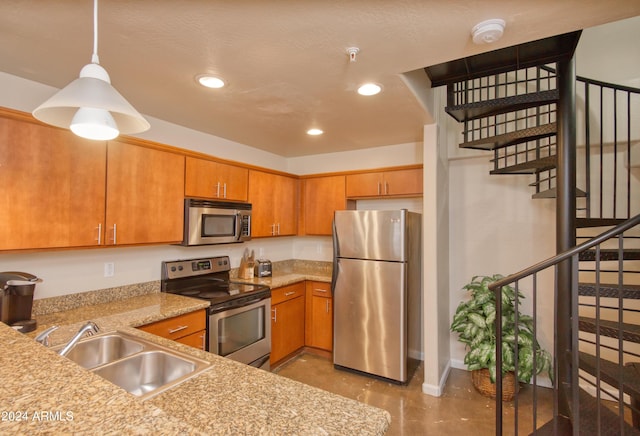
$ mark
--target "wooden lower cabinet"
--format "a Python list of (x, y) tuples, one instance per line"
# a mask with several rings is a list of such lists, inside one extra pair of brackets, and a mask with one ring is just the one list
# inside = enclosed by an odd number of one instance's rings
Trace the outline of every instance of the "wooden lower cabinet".
[(272, 289), (271, 322), (271, 328), (272, 342), (270, 360), (270, 364), (273, 365), (305, 346), (305, 282), (300, 282), (295, 284), (275, 289)]
[(306, 283), (306, 313), (305, 336), (305, 345), (308, 346), (328, 351), (332, 351), (333, 337), (333, 303), (331, 293), (331, 283), (308, 281)]
[(149, 324), (139, 327), (139, 329), (147, 332), (191, 346), (205, 351), (206, 337), (206, 310), (199, 310), (193, 312)]

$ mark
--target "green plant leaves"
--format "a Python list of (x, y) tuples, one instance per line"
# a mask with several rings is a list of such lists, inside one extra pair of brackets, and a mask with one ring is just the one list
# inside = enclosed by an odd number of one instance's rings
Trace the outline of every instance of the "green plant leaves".
[[(459, 340), (466, 345), (467, 351), (464, 361), (469, 370), (488, 368), (492, 382), (495, 382), (496, 370), (496, 347), (495, 324), (496, 317), (495, 294), (489, 288), (490, 284), (504, 277), (497, 274), (492, 276), (476, 276), (464, 288), (471, 293), (471, 299), (458, 305), (450, 328), (459, 334)], [(546, 372), (552, 378), (552, 359), (548, 352), (541, 349), (533, 334), (535, 322), (531, 316), (522, 314), (518, 311), (518, 323), (516, 327), (516, 291), (510, 286), (503, 286), (500, 290), (502, 305), (502, 372), (515, 371), (517, 366), (518, 381), (529, 382), (534, 372), (533, 363), (534, 349), (536, 358), (536, 373)], [(521, 292), (517, 292), (518, 300), (525, 298)]]

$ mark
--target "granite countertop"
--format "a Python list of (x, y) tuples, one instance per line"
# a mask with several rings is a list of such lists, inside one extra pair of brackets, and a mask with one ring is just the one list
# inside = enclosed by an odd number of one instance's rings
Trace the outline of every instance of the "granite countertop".
[(234, 281), (253, 284), (262, 284), (268, 286), (272, 289), (274, 289), (307, 280), (331, 283), (331, 275), (312, 273), (306, 273), (286, 272), (284, 273), (275, 274), (271, 277), (265, 277), (261, 278), (255, 277), (250, 279), (234, 278)]
[[(0, 322), (0, 413), (0, 433), (25, 434), (44, 433), (120, 433), (281, 435), (286, 434), (314, 435), (341, 434), (381, 435), (387, 430), (391, 417), (386, 411), (291, 380), (138, 330), (133, 327), (204, 308), (209, 302), (168, 294), (154, 293), (136, 297), (38, 316), (38, 332), (53, 324), (62, 326), (51, 335), (52, 345), (65, 342), (87, 319), (96, 322), (104, 332), (119, 330), (208, 361), (211, 367), (180, 385), (143, 401), (37, 343), (32, 338), (37, 332), (23, 336)], [(262, 282), (275, 288), (304, 280), (331, 281), (325, 274), (278, 274)], [(18, 421), (16, 412), (22, 412), (23, 420)]]

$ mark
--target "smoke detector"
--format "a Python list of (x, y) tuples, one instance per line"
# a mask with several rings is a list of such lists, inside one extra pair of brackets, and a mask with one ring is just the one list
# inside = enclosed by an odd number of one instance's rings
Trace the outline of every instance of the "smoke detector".
[(502, 37), (506, 23), (501, 19), (491, 19), (479, 23), (475, 26), (473, 28), (471, 33), (475, 44), (488, 44), (496, 42)]

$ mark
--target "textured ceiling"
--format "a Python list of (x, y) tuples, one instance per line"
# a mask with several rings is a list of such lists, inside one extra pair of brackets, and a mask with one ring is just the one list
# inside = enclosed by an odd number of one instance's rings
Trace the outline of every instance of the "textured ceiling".
[[(201, 1), (191, 0), (102, 0), (99, 6), (99, 56), (114, 85), (141, 113), (288, 157), (421, 141), (424, 124), (432, 120), (406, 85), (401, 73), (487, 51), (640, 15), (640, 0), (474, 0), (393, 0), (253, 0)], [(60, 88), (74, 80), (82, 66), (90, 61), (92, 46), (92, 0), (3, 0), (0, 4), (0, 71)], [(502, 18), (508, 23), (504, 37), (491, 47), (473, 45), (469, 31), (476, 23), (489, 18)], [(207, 90), (196, 84), (194, 77), (201, 73), (214, 73), (224, 78), (229, 85), (219, 90)], [(363, 81), (374, 81), (384, 86), (381, 95), (363, 98), (354, 91)], [(345, 48), (359, 46), (358, 62), (350, 63)], [(311, 138), (304, 133), (311, 127), (320, 127), (326, 134)]]

